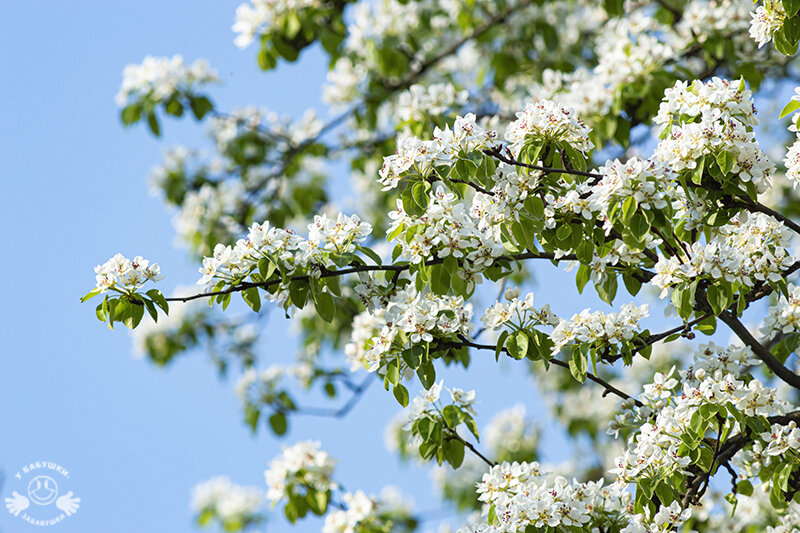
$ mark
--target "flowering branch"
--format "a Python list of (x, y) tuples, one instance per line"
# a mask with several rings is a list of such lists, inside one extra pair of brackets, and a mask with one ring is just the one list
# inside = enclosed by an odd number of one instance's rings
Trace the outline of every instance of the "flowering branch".
[[(279, 277), (275, 279), (263, 282), (246, 282), (221, 290), (195, 294), (183, 297), (174, 297), (166, 298), (167, 301), (176, 301), (185, 302), (201, 298), (211, 297), (244, 291), (251, 288), (267, 288), (286, 281), (308, 281), (311, 277), (309, 274), (293, 276), (286, 280)], [(346, 275), (363, 272), (402, 272), (407, 271), (411, 268), (411, 264), (399, 264), (395, 265), (361, 265), (335, 270), (330, 270), (324, 267), (320, 268), (320, 278), (326, 278)], [(498, 257), (497, 260), (521, 261), (531, 259), (543, 259), (555, 261), (577, 260), (576, 255), (568, 254), (556, 258), (554, 253), (538, 252), (526, 252), (519, 254)], [(430, 266), (444, 263), (444, 258), (435, 258), (424, 263)]]

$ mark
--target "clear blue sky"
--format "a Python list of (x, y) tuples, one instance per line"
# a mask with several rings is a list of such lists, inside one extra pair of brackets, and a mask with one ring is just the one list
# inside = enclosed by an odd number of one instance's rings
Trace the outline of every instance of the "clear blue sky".
[[(304, 56), (303, 64), (264, 76), (255, 69), (255, 50), (236, 50), (230, 27), (238, 0), (205, 2), (144, 0), (125, 2), (29, 0), (5, 3), (0, 10), (0, 170), (4, 248), (0, 269), (3, 282), (0, 328), (2, 367), (0, 374), (0, 469), (11, 475), (23, 464), (41, 459), (59, 462), (71, 471), (72, 490), (83, 499), (78, 513), (52, 530), (83, 533), (194, 532), (188, 505), (190, 487), (214, 475), (229, 474), (235, 482), (263, 486), (263, 471), (282, 443), (264, 432), (254, 439), (240, 421), (240, 409), (228, 382), (221, 382), (202, 352), (182, 359), (165, 371), (131, 357), (129, 337), (123, 327), (111, 333), (94, 318), (93, 305), (80, 305), (78, 299), (93, 286), (93, 267), (118, 251), (130, 256), (139, 254), (161, 263), (165, 289), (197, 279), (196, 268), (174, 244), (169, 214), (147, 193), (146, 176), (167, 144), (198, 145), (202, 131), (189, 121), (165, 123), (165, 141), (156, 141), (140, 127), (123, 130), (113, 99), (125, 64), (153, 55), (183, 54), (187, 61), (206, 56), (225, 82), (211, 94), (221, 108), (254, 103), (295, 115), (317, 102), (325, 66), (320, 56)], [(384, 422), (399, 409), (391, 396), (376, 385), (347, 420), (298, 419), (286, 442), (317, 437), (339, 461), (339, 477), (348, 488), (378, 491), (385, 483), (398, 485), (413, 496), (419, 509), (437, 508), (425, 470), (400, 466), (383, 447)], [(516, 366), (500, 371), (491, 356), (477, 358), (474, 375), (452, 374), (447, 380), (453, 385), (471, 389), (493, 375), (493, 384), (479, 388), (481, 427), (497, 409), (523, 401), (540, 421), (524, 371)], [(284, 333), (289, 324), (276, 312), (269, 322), (264, 358), (268, 362), (291, 356), (295, 341)], [(575, 311), (574, 286), (568, 276), (560, 276), (537, 292), (538, 305), (551, 300), (557, 313)], [(0, 508), (0, 531), (11, 533), (36, 530)], [(277, 514), (267, 528), (283, 532), (289, 528)], [(310, 522), (298, 530), (317, 531), (319, 523)], [(11, 492), (7, 482), (0, 497)]]

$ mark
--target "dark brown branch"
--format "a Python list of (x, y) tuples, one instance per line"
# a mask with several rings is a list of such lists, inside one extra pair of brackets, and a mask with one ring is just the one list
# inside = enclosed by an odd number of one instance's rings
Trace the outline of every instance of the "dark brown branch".
[(800, 375), (796, 374), (782, 364), (768, 349), (755, 339), (752, 335), (733, 312), (727, 310), (720, 315), (720, 319), (727, 324), (732, 331), (739, 337), (746, 346), (750, 347), (758, 359), (759, 359), (776, 375), (785, 382), (794, 388), (800, 390)]
[[(642, 403), (628, 394), (615, 387), (601, 378), (587, 371), (587, 379), (605, 388), (604, 395), (611, 393), (625, 400), (629, 399), (633, 399), (636, 405), (642, 407)], [(496, 345), (484, 344), (476, 343), (467, 339), (461, 339), (461, 342), (449, 342), (443, 343), (431, 348), (431, 350), (438, 351), (454, 348), (467, 347), (478, 349), (496, 351)], [(565, 369), (569, 370), (569, 363), (553, 358), (546, 362)], [(502, 346), (501, 351), (506, 354), (510, 355), (506, 348)]]
[(497, 463), (491, 460), (486, 457), (479, 451), (475, 448), (473, 444), (463, 438), (452, 428), (446, 425), (446, 428), (450, 437), (461, 442), (464, 446), (484, 462), (491, 467), (497, 466)]
[(644, 344), (642, 346), (638, 346), (633, 352), (635, 354), (641, 350), (674, 334), (684, 332), (690, 331), (690, 328), (702, 321), (714, 316), (713, 313), (707, 313), (689, 322), (658, 334), (650, 335), (644, 340)]
[(501, 148), (498, 146), (494, 148), (482, 150), (485, 154), (495, 158), (507, 164), (541, 171), (549, 173), (556, 173), (569, 174), (578, 176), (594, 178), (599, 180), (603, 178), (602, 174), (588, 172), (572, 169), (562, 169), (531, 164), (522, 162), (503, 154)]

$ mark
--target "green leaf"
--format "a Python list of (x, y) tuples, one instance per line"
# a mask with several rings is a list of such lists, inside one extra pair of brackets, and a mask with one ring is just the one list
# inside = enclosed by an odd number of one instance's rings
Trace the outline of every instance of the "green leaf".
[(264, 47), (263, 46), (258, 55), (257, 59), (259, 68), (265, 71), (273, 69), (277, 66), (277, 58), (275, 54), (270, 50)]
[(706, 291), (707, 299), (712, 308), (712, 309), (717, 316), (721, 314), (733, 301), (733, 295), (729, 284), (723, 281), (717, 282), (717, 284), (709, 286)]
[(80, 299), (81, 304), (82, 303), (92, 298), (97, 295), (101, 292), (99, 288), (95, 288), (89, 292)]
[(790, 100), (784, 107), (780, 113), (779, 120), (794, 112), (800, 109), (800, 101), (796, 100)]
[(329, 491), (322, 492), (318, 491), (309, 491), (306, 497), (306, 500), (310, 509), (315, 515), (319, 516), (323, 515), (327, 511), (329, 500)]
[(726, 151), (720, 151), (716, 157), (716, 161), (723, 175), (730, 173), (736, 162), (735, 158), (730, 152)]
[(576, 254), (579, 261), (583, 264), (588, 264), (592, 261), (594, 253), (594, 247), (593, 243), (590, 239), (584, 238), (581, 242), (576, 249)]
[(495, 353), (496, 361), (498, 361), (506, 340), (509, 335), (509, 331), (504, 330), (500, 334), (495, 347)]
[(250, 428), (252, 433), (255, 434), (257, 430), (258, 421), (259, 421), (261, 412), (257, 407), (253, 405), (248, 403), (245, 408), (245, 422)]
[(251, 287), (241, 292), (243, 299), (254, 312), (259, 312), (261, 305), (261, 301), (259, 292), (257, 287)]
[(736, 485), (736, 493), (745, 496), (751, 496), (753, 493), (753, 487), (750, 481), (746, 480), (739, 481)]
[(572, 348), (572, 356), (569, 362), (570, 371), (574, 378), (581, 383), (585, 382), (588, 371), (588, 362), (585, 354), (577, 347)]
[(272, 430), (276, 435), (280, 436), (284, 435), (287, 431), (288, 423), (285, 414), (281, 411), (277, 411), (270, 416), (268, 420), (270, 426)]
[(382, 265), (382, 261), (379, 255), (375, 252), (369, 248), (357, 244), (357, 250), (358, 250), (366, 255), (377, 265)]
[(264, 281), (268, 280), (276, 270), (276, 266), (274, 262), (269, 258), (261, 258), (257, 264), (258, 270)]
[(319, 292), (314, 299), (315, 308), (320, 317), (325, 321), (331, 323), (335, 315), (335, 304), (332, 295), (328, 292)]
[(464, 443), (457, 439), (452, 438), (445, 441), (443, 448), (444, 448), (444, 452), (445, 460), (455, 469), (459, 468), (463, 462), (465, 451)]
[(529, 341), (528, 337), (524, 331), (515, 331), (509, 335), (505, 343), (505, 345), (511, 357), (519, 360), (526, 357), (528, 350)]
[(169, 305), (167, 301), (159, 289), (151, 289), (145, 292), (153, 301), (157, 305), (167, 314), (169, 313)]
[(204, 96), (197, 97), (190, 97), (190, 104), (192, 111), (194, 115), (197, 120), (202, 120), (206, 114), (213, 110), (214, 106), (208, 98)]
[(703, 174), (705, 166), (705, 158), (701, 157), (697, 163), (695, 168), (691, 171), (691, 179), (695, 184), (700, 185), (702, 181)]
[(431, 186), (425, 182), (418, 182), (414, 183), (411, 189), (413, 201), (424, 211), (427, 207), (429, 202), (428, 189)]
[(400, 405), (404, 407), (408, 406), (409, 398), (409, 394), (407, 389), (401, 384), (397, 384), (393, 389), (394, 396)]
[(148, 125), (151, 131), (156, 137), (160, 136), (160, 127), (159, 122), (154, 112), (148, 112), (147, 119)]
[(129, 105), (123, 108), (121, 112), (121, 121), (125, 126), (129, 126), (139, 121), (141, 117), (142, 106), (137, 102)]
[(451, 279), (451, 275), (447, 269), (441, 264), (431, 265), (431, 289), (435, 294), (442, 295), (446, 295), (450, 289)]
[(114, 319), (123, 322), (124, 325), (130, 329), (137, 327), (144, 315), (144, 304), (130, 301), (124, 298), (121, 298), (116, 306)]
[(429, 360), (426, 360), (417, 370), (417, 374), (419, 378), (421, 383), (426, 390), (430, 388), (435, 382), (435, 371), (433, 363)]

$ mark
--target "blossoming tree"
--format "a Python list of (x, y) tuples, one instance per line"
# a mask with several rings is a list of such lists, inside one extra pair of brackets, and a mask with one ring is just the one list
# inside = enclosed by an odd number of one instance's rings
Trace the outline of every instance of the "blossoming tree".
[[(198, 287), (178, 289), (167, 298), (155, 284), (163, 277), (155, 262), (118, 255), (96, 268), (96, 318), (135, 329), (136, 344), (155, 364), (165, 364), (193, 346), (212, 345), (218, 365), (242, 373), (236, 388), (249, 426), (286, 434), (292, 417), (310, 413), (288, 381), (296, 379), (304, 389), (321, 388), (341, 406), (317, 414), (345, 415), (376, 377), (405, 410), (391, 427), (400, 455), (448, 465), (439, 477), (443, 498), (470, 514), (463, 532), (584, 531), (636, 533), (670, 531), (800, 531), (800, 364), (800, 288), (790, 281), (800, 267), (797, 186), (800, 182), (800, 141), (779, 120), (800, 110), (800, 92), (759, 126), (752, 92), (766, 104), (796, 77), (800, 1), (692, 0), (631, 1), (542, 0), (387, 0), (375, 2), (253, 0), (235, 10), (236, 45), (255, 48), (254, 61), (263, 71), (298, 59), (309, 46), (323, 49), (331, 63), (323, 93), (331, 119), (309, 112), (296, 122), (257, 107), (219, 110), (206, 93), (217, 75), (206, 62), (150, 57), (125, 69), (118, 98), (123, 124), (145, 123), (156, 137), (166, 117), (188, 114), (208, 125), (215, 155), (180, 147), (168, 151), (152, 182), (176, 214), (176, 231), (201, 264)], [(196, 486), (193, 499), (200, 524), (246, 531), (263, 520), (262, 500), (271, 500), (293, 524), (310, 513), (325, 517), (324, 532), (414, 531), (420, 518), (391, 491), (377, 496), (340, 488), (334, 461), (316, 441), (286, 446), (265, 472), (266, 493), (218, 477)], [(520, 405), (500, 414), (480, 431), (475, 395), (436, 379), (443, 365), (468, 366), (481, 351), (529, 370), (570, 435), (591, 442), (591, 458), (570, 466), (540, 465), (537, 430)], [(560, 316), (521, 291), (534, 271), (541, 280), (551, 268), (572, 270), (577, 292), (592, 290), (615, 310)], [(261, 306), (279, 306), (302, 330), (303, 348), (294, 366), (266, 366), (255, 349)], [(336, 212), (327, 180), (334, 160), (345, 167), (356, 194), (348, 214)], [(233, 298), (243, 298), (255, 318), (232, 317), (224, 312)], [(669, 328), (644, 328), (652, 306), (666, 312)], [(316, 356), (324, 348), (342, 353), (340, 366), (325, 366)], [(716, 335), (702, 344), (697, 335)]]

